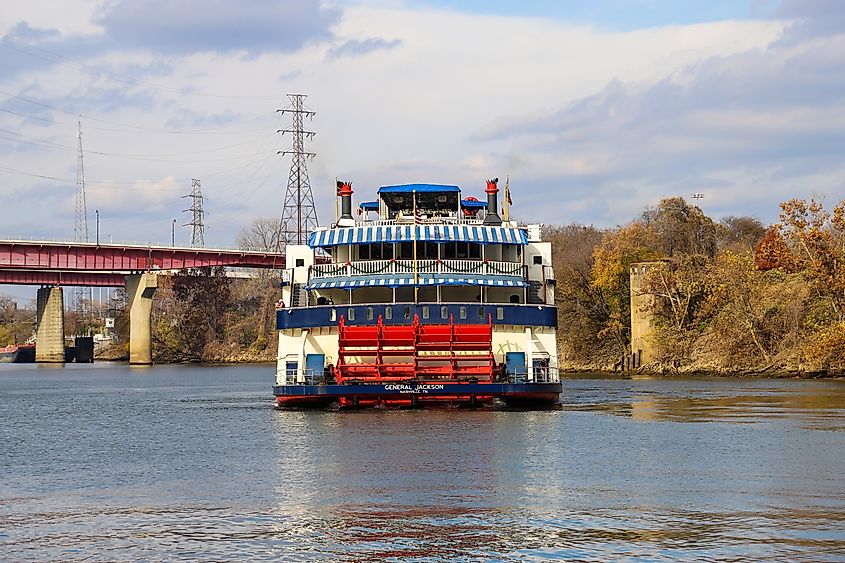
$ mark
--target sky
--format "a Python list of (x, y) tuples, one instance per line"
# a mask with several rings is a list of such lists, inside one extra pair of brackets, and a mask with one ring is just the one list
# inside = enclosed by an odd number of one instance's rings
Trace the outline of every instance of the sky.
[(585, 223), (607, 228), (626, 223), (665, 197), (704, 194), (697, 202), (712, 218), (749, 214), (768, 224), (777, 221), (780, 201), (818, 196), (831, 203), (845, 196), (845, 4), (836, 0), (678, 0), (512, 1), (384, 0), (354, 2), (180, 0), (4, 0), (0, 19), (0, 238), (73, 239), (77, 164), (77, 122), (81, 122), (90, 239), (94, 239), (98, 215), (100, 240), (170, 243), (172, 220), (177, 219), (176, 244), (187, 244), (191, 179), (200, 179), (205, 200), (206, 246), (232, 247), (240, 230), (257, 218), (280, 216), (291, 158), (277, 153), (290, 147), (291, 136), (276, 133), (291, 124), (277, 109), (288, 107), (287, 93), (307, 93), (306, 105), (317, 113), (305, 126), (317, 133), (306, 149), (317, 154), (307, 165), (321, 225), (333, 222), (335, 178), (352, 181), (357, 201), (372, 200), (379, 185), (416, 182), (457, 184), (482, 200), (486, 177), (509, 177), (516, 218), (549, 224)]

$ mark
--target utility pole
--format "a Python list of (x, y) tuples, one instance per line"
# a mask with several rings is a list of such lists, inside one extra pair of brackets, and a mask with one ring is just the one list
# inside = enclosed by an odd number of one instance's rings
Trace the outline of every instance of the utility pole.
[(192, 212), (192, 217), (191, 221), (183, 226), (192, 226), (192, 231), (191, 246), (196, 247), (204, 247), (203, 197), (201, 191), (200, 179), (192, 179), (192, 193), (181, 197), (186, 198), (192, 198), (191, 207), (182, 212)]
[(313, 118), (315, 113), (303, 104), (304, 94), (288, 94), (291, 104), (289, 108), (276, 110), (282, 114), (289, 113), (292, 117), (292, 128), (276, 130), (280, 134), (293, 133), (293, 143), (291, 148), (277, 153), (283, 155), (293, 155), (279, 228), (279, 233), (276, 252), (280, 251), (282, 244), (305, 244), (311, 232), (319, 225), (306, 166), (306, 158), (314, 158), (316, 153), (305, 151), (304, 144), (305, 138), (313, 139), (315, 132), (303, 130), (303, 117)]

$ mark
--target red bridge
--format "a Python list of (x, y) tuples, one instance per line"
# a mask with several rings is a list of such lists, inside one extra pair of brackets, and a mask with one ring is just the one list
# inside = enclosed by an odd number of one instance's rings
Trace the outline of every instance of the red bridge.
[(40, 285), (37, 297), (37, 334), (36, 361), (64, 362), (64, 310), (62, 286), (92, 286), (125, 287), (129, 307), (130, 327), (129, 357), (132, 364), (148, 364), (152, 363), (151, 346), (151, 313), (152, 298), (157, 286), (157, 274), (193, 268), (215, 266), (278, 269), (285, 269), (285, 254), (235, 250), (165, 247), (145, 245), (9, 240), (0, 242), (0, 284)]
[(112, 287), (123, 286), (125, 281), (123, 272), (164, 271), (213, 266), (221, 266), (278, 269), (285, 269), (285, 254), (234, 250), (164, 247), (148, 245), (104, 244), (74, 242), (14, 241), (0, 241), (0, 284), (108, 286)]

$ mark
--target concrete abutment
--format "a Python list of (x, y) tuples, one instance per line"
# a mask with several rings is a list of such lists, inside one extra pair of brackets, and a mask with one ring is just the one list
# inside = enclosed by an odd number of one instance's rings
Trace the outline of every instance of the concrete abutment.
[(61, 363), (65, 361), (64, 331), (64, 315), (63, 292), (61, 287), (52, 286), (48, 287), (42, 287), (37, 290), (37, 301), (36, 362), (53, 363)]
[(151, 319), (153, 294), (157, 288), (157, 274), (148, 273), (135, 274), (126, 276), (126, 294), (129, 307), (130, 326), (129, 335), (129, 364), (134, 365), (148, 365), (152, 363), (151, 337)]

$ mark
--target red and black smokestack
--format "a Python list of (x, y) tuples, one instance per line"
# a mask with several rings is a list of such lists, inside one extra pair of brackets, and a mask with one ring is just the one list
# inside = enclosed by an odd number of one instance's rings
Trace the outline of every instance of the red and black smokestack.
[(487, 193), (487, 212), (483, 222), (484, 225), (501, 225), (502, 221), (498, 214), (497, 209), (498, 204), (497, 202), (498, 186), (497, 188), (498, 178), (495, 178), (491, 180), (487, 180), (486, 195)]
[(352, 213), (352, 197), (353, 191), (351, 187), (351, 182), (347, 182), (337, 181), (337, 195), (341, 197), (341, 213), (340, 220), (348, 219), (354, 221)]

